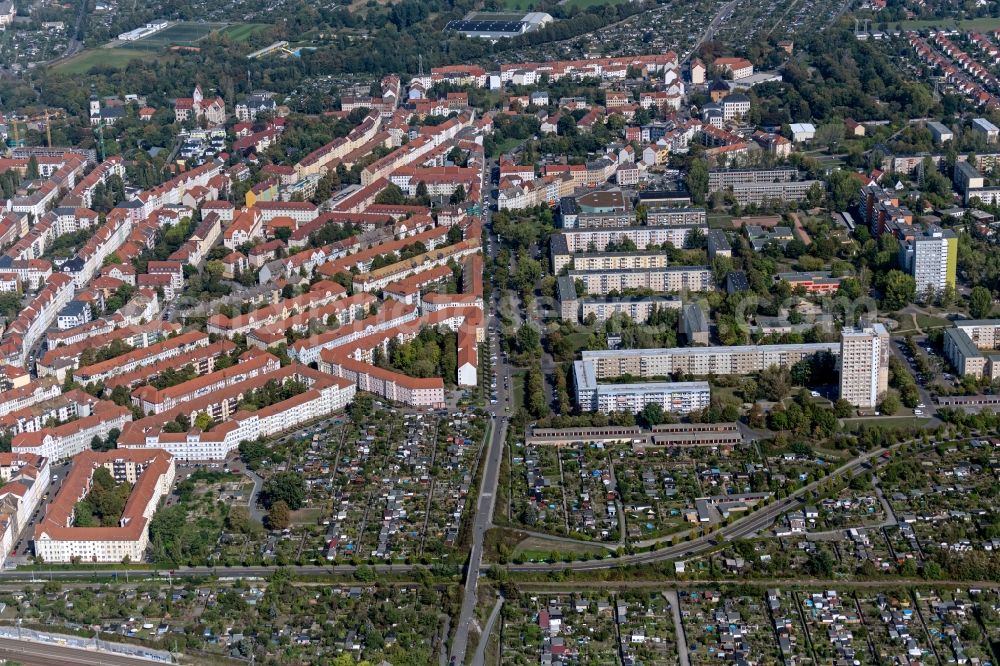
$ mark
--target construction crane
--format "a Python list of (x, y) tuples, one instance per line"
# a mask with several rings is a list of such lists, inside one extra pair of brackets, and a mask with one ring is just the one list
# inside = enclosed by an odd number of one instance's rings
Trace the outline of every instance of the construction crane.
[(45, 110), (46, 131), (47, 143), (47, 147), (51, 148), (52, 146), (51, 123), (48, 109)]

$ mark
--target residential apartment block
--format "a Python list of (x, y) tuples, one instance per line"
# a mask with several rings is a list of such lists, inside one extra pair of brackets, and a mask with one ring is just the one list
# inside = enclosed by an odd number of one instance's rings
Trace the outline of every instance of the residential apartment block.
[(567, 276), (557, 278), (557, 294), (560, 305), (560, 317), (567, 320), (588, 322), (592, 317), (596, 322), (602, 322), (617, 314), (627, 315), (633, 322), (645, 323), (654, 311), (666, 309), (681, 309), (682, 301), (677, 297), (591, 298), (582, 298), (577, 295), (574, 278)]
[(612, 292), (620, 292), (630, 289), (647, 289), (655, 292), (708, 291), (714, 288), (714, 282), (711, 270), (707, 267), (699, 266), (678, 266), (674, 267), (622, 270), (571, 271), (567, 274), (571, 279), (580, 281), (588, 295), (608, 295)]
[(916, 292), (919, 296), (929, 292), (939, 294), (949, 287), (955, 288), (957, 264), (958, 238), (952, 230), (932, 225), (910, 238), (900, 240), (900, 264), (914, 277), (916, 284)]
[(685, 414), (710, 406), (710, 387), (708, 382), (664, 382), (599, 384), (594, 362), (586, 360), (574, 362), (574, 375), (577, 403), (581, 410), (605, 413), (625, 411), (635, 413), (642, 411), (648, 404), (659, 404), (666, 412)]
[(0, 500), (0, 560), (0, 567), (5, 564), (8, 556), (14, 549), (20, 534), (29, 524), (32, 516), (41, 501), (50, 481), (50, 471), (49, 460), (44, 457), (12, 453), (0, 453)]
[(840, 397), (858, 408), (875, 408), (888, 389), (888, 365), (890, 338), (885, 326), (877, 323), (863, 328), (844, 328), (841, 333), (840, 351), (841, 363)]
[[(47, 562), (67, 563), (76, 560), (84, 562), (139, 562), (144, 558), (149, 542), (149, 526), (161, 498), (171, 493), (175, 476), (175, 458), (165, 451), (156, 448), (139, 451), (110, 450), (106, 452), (84, 451), (74, 458), (72, 467), (53, 502), (46, 507), (45, 515), (34, 529), (33, 540), (35, 554)], [(95, 471), (102, 467), (107, 469), (118, 482), (128, 482), (133, 484), (118, 527), (73, 527), (75, 505), (89, 493)]]
[(1000, 318), (989, 320), (964, 320), (956, 321), (953, 328), (945, 329), (943, 345), (945, 354), (960, 377), (968, 375), (978, 379), (985, 377), (991, 379), (1000, 378)]
[(804, 199), (811, 188), (816, 185), (822, 188), (823, 182), (816, 180), (800, 180), (796, 169), (774, 168), (776, 169), (726, 169), (710, 170), (709, 175), (709, 192), (729, 191), (740, 205), (752, 203), (757, 204), (772, 200), (787, 200), (800, 201)]
[(713, 375), (745, 375), (761, 371), (773, 366), (789, 368), (801, 360), (823, 353), (840, 356), (840, 343), (803, 343), (805, 344), (751, 345), (721, 347), (682, 347), (674, 348), (583, 351), (581, 355), (584, 361), (593, 362), (597, 379), (610, 379), (628, 375), (645, 378), (664, 377), (677, 373), (699, 376)]

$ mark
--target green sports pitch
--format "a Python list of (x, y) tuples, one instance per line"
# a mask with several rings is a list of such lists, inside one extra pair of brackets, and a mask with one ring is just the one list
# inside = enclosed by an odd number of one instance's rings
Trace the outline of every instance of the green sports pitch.
[(162, 30), (132, 42), (117, 45), (118, 47), (136, 50), (157, 50), (171, 46), (194, 47), (199, 42), (215, 32), (227, 28), (228, 24), (221, 23), (177, 22)]

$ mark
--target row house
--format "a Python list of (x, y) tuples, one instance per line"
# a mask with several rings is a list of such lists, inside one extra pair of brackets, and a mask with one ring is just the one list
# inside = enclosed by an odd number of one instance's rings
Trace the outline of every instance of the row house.
[(288, 217), (295, 221), (297, 226), (308, 223), (316, 219), (319, 214), (317, 205), (304, 201), (300, 202), (282, 201), (265, 201), (255, 203), (254, 209), (258, 211), (263, 222), (269, 222), (277, 217)]
[(131, 393), (131, 402), (147, 414), (156, 414), (173, 409), (182, 403), (194, 400), (236, 384), (250, 380), (262, 374), (276, 372), (280, 367), (280, 363), (276, 356), (268, 353), (249, 355), (241, 359), (236, 365), (210, 373), (204, 374), (161, 391), (150, 385), (142, 386)]
[(353, 288), (355, 292), (380, 290), (389, 284), (398, 280), (409, 276), (422, 269), (434, 266), (446, 265), (450, 262), (480, 251), (480, 238), (465, 239), (455, 244), (435, 249), (381, 268), (377, 270), (355, 276), (353, 280)]
[(487, 73), (482, 67), (471, 65), (450, 65), (432, 68), (430, 76), (427, 81), (422, 81), (420, 77), (414, 80), (419, 81), (428, 88), (438, 83), (445, 83), (460, 87), (464, 86), (485, 87), (487, 83)]
[(407, 247), (419, 243), (423, 244), (428, 250), (432, 250), (447, 243), (448, 227), (434, 227), (425, 231), (399, 239), (390, 240), (358, 251), (325, 263), (319, 268), (319, 272), (330, 279), (340, 273), (351, 273), (353, 268), (360, 273), (364, 273), (369, 270), (375, 258), (397, 253)]
[[(163, 448), (184, 461), (207, 461), (222, 460), (243, 441), (272, 436), (343, 409), (354, 398), (355, 386), (347, 381), (299, 364), (294, 364), (252, 378), (162, 412), (131, 423), (124, 429), (118, 443), (120, 449)], [(305, 392), (273, 405), (251, 412), (240, 410), (239, 404), (245, 394), (263, 387), (268, 382), (286, 383), (297, 382), (308, 387)], [(189, 432), (169, 433), (164, 431), (164, 426), (183, 414), (193, 422), (197, 414), (205, 412), (220, 424), (205, 431), (193, 427)]]
[(38, 455), (54, 460), (61, 460), (71, 458), (91, 449), (91, 442), (94, 437), (104, 440), (112, 429), (121, 430), (132, 418), (131, 412), (128, 408), (117, 405), (109, 401), (99, 401), (94, 407), (91, 414), (67, 423), (31, 432), (23, 432), (14, 436), (11, 443), (12, 452), (23, 455)]
[(53, 212), (55, 224), (54, 226), (56, 236), (59, 236), (80, 231), (80, 230), (92, 228), (98, 225), (99, 221), (99, 216), (96, 212), (85, 207), (57, 207)]
[(105, 383), (105, 390), (109, 392), (119, 385), (130, 389), (136, 386), (154, 381), (162, 374), (168, 370), (175, 371), (184, 368), (191, 368), (198, 376), (215, 371), (216, 363), (224, 356), (229, 356), (235, 351), (236, 347), (234, 343), (227, 339), (221, 339), (204, 347), (199, 347), (186, 353), (165, 359), (136, 369), (131, 372), (121, 374), (109, 379)]
[[(199, 187), (207, 189), (205, 201), (218, 199), (219, 187), (225, 188), (228, 179), (224, 176), (218, 179), (222, 172), (223, 162), (216, 160), (181, 173), (173, 178), (158, 186), (139, 193), (133, 200), (138, 209), (136, 215), (140, 220), (147, 217), (155, 210), (169, 204), (180, 204), (185, 194), (193, 188)], [(214, 190), (214, 196), (210, 196)]]
[(56, 398), (61, 394), (60, 384), (56, 380), (45, 378), (40, 378), (20, 387), (9, 388), (0, 392), (0, 417), (5, 417), (10, 414), (19, 412), (39, 403)]
[(335, 139), (309, 154), (297, 163), (295, 167), (300, 177), (313, 174), (324, 175), (331, 164), (372, 140), (382, 127), (383, 119), (380, 113), (376, 111), (371, 111), (360, 124), (349, 132), (347, 136)]
[(451, 196), (460, 185), (467, 192), (481, 182), (481, 173), (479, 169), (456, 167), (441, 167), (422, 168), (406, 167), (395, 170), (390, 176), (390, 181), (399, 187), (410, 196), (415, 196), (421, 182), (426, 188), (430, 197)]
[(477, 365), (478, 359), (477, 345), (484, 335), (482, 310), (476, 306), (442, 310), (352, 341), (350, 345), (326, 348), (320, 352), (320, 370), (344, 378), (357, 385), (359, 389), (373, 392), (385, 398), (413, 406), (438, 408), (443, 404), (443, 383), (440, 378), (418, 379), (376, 367), (372, 363), (373, 349), (378, 348), (385, 349), (390, 340), (405, 341), (414, 338), (423, 327), (444, 325), (458, 332), (457, 384), (471, 387), (478, 383)]
[(46, 260), (38, 259), (13, 259), (9, 255), (0, 257), (0, 272), (15, 275), (23, 286), (32, 291), (37, 291), (46, 283), (52, 274), (52, 264)]
[(37, 220), (47, 211), (56, 200), (60, 193), (58, 186), (51, 181), (45, 181), (35, 191), (28, 195), (14, 198), (10, 201), (10, 209), (12, 213), (30, 216)]
[(95, 407), (101, 400), (80, 389), (73, 389), (55, 397), (39, 402), (24, 409), (11, 412), (0, 418), (0, 427), (13, 434), (38, 431), (44, 428), (50, 420), (63, 422), (92, 414)]
[(103, 361), (79, 368), (74, 376), (83, 384), (102, 382), (112, 377), (133, 371), (138, 368), (152, 364), (158, 361), (180, 355), (208, 345), (210, 341), (208, 336), (196, 331), (190, 331), (134, 351)]
[[(82, 354), (88, 349), (96, 349), (107, 346), (116, 341), (126, 344), (135, 349), (141, 349), (154, 344), (172, 334), (179, 332), (181, 326), (159, 320), (139, 325), (130, 325), (116, 312), (105, 320), (113, 326), (110, 332), (103, 332), (103, 327), (96, 327), (92, 330), (84, 332), (83, 339), (76, 340), (76, 336), (51, 348), (36, 361), (36, 369), (40, 377), (55, 377), (61, 381), (67, 372), (77, 368)], [(52, 338), (57, 333), (51, 332), (46, 334), (46, 338)]]
[(14, 551), (20, 532), (29, 524), (45, 493), (50, 482), (50, 471), (49, 460), (41, 456), (21, 455), (13, 453), (0, 453), (0, 480), (4, 481), (0, 489), (0, 547), (0, 566), (5, 565), (8, 554)]
[(78, 205), (84, 208), (90, 208), (93, 204), (93, 192), (100, 185), (106, 185), (110, 178), (114, 176), (125, 178), (124, 160), (118, 155), (109, 157), (90, 172), (75, 186), (68, 196), (78, 199)]
[[(86, 451), (76, 458), (58, 493), (33, 531), (34, 553), (46, 561), (67, 563), (74, 561), (103, 562), (142, 561), (149, 544), (149, 526), (162, 498), (171, 492), (175, 476), (175, 458), (165, 451), (153, 449), (146, 451), (131, 451), (113, 450), (105, 452)], [(133, 485), (122, 516), (116, 527), (73, 527), (74, 506), (89, 492), (95, 470), (102, 467), (108, 469), (119, 483), (127, 481)]]
[(424, 289), (449, 278), (454, 274), (451, 268), (446, 266), (435, 266), (418, 272), (389, 284), (383, 289), (383, 297), (392, 298), (407, 304), (421, 305), (421, 293)]
[(26, 216), (9, 213), (6, 214), (0, 213), (0, 248), (5, 248), (9, 246), (28, 232), (28, 220)]
[(258, 328), (270, 325), (302, 312), (330, 304), (346, 297), (346, 290), (340, 285), (328, 280), (321, 280), (312, 286), (309, 292), (292, 298), (288, 298), (250, 312), (232, 317), (221, 314), (212, 315), (207, 321), (207, 331), (211, 334), (226, 336), (245, 335)]
[(77, 253), (75, 257), (65, 262), (61, 268), (63, 274), (71, 276), (77, 289), (81, 289), (89, 282), (106, 257), (114, 253), (126, 240), (133, 228), (133, 224), (130, 218), (121, 213), (120, 209), (114, 209), (107, 217), (105, 223), (91, 236)]
[(196, 266), (200, 264), (211, 248), (218, 242), (222, 235), (223, 219), (215, 209), (204, 216), (202, 221), (188, 240), (176, 251), (170, 255), (169, 260)]
[(654, 109), (661, 113), (680, 110), (683, 98), (682, 95), (665, 91), (640, 92), (639, 101), (639, 106), (644, 109), (649, 110)]
[[(614, 58), (594, 58), (536, 63), (525, 63), (503, 64), (500, 69), (500, 79), (502, 83), (512, 83), (516, 85), (531, 85), (545, 74), (551, 81), (556, 81), (564, 77), (579, 79), (595, 77), (607, 80), (625, 80), (629, 69), (635, 69), (648, 73), (659, 73), (677, 65), (678, 59), (676, 53), (669, 51), (662, 54), (618, 57)], [(518, 84), (518, 77), (523, 82)], [(531, 83), (526, 82), (530, 76)]]
[(263, 350), (286, 341), (286, 333), (290, 331), (299, 335), (309, 334), (328, 329), (332, 326), (347, 326), (369, 314), (378, 300), (370, 293), (358, 293), (299, 313), (295, 313), (288, 317), (263, 326), (257, 327), (247, 334), (247, 343)]
[(24, 366), (28, 359), (29, 352), (41, 338), (45, 331), (53, 325), (59, 312), (73, 299), (74, 288), (72, 279), (62, 274), (53, 274), (48, 279), (44, 287), (10, 324), (5, 332), (0, 351), (10, 364)]
[(300, 362), (307, 364), (318, 361), (322, 350), (350, 344), (362, 338), (400, 326), (417, 318), (417, 308), (395, 301), (386, 301), (382, 306), (377, 315), (370, 316), (334, 330), (319, 334), (294, 342), (289, 348), (289, 354)]
[(962, 93), (972, 98), (978, 105), (993, 109), (1000, 107), (1000, 100), (988, 92), (980, 85), (969, 78), (948, 59), (943, 57), (932, 49), (928, 45), (916, 32), (911, 31), (906, 33), (906, 37), (910, 45), (916, 52), (919, 58), (930, 66), (940, 69), (946, 81), (957, 88)]
[(573, 177), (567, 174), (563, 174), (556, 176), (547, 176), (528, 183), (502, 189), (498, 196), (498, 210), (513, 210), (529, 208), (544, 204), (551, 206), (555, 205), (561, 198), (572, 194), (575, 187)]

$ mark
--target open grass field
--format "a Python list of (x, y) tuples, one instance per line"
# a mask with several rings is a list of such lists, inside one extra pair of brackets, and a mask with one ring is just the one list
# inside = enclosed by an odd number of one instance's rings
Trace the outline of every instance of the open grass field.
[(157, 55), (151, 51), (140, 51), (128, 49), (87, 49), (64, 61), (58, 63), (53, 67), (58, 71), (70, 75), (85, 74), (95, 67), (104, 67), (123, 68), (131, 61), (136, 59), (143, 60), (150, 60)]
[(596, 6), (607, 5), (614, 6), (619, 4), (623, 4), (626, 0), (567, 0), (566, 6), (571, 7), (579, 7), (581, 10)]
[(844, 419), (844, 429), (851, 432), (859, 431), (864, 426), (871, 427), (878, 426), (888, 430), (899, 428), (921, 428), (932, 421), (928, 418), (921, 418), (913, 416), (895, 416), (891, 417), (876, 417)]
[[(957, 21), (953, 19), (909, 20), (900, 21), (898, 24), (903, 30), (918, 30), (936, 28), (954, 28), (968, 30), (989, 30), (1000, 28), (1000, 18), (988, 17), (981, 18), (962, 20)], [(890, 22), (890, 27), (895, 27), (896, 24)]]
[(519, 11), (506, 13), (502, 12), (474, 12), (468, 16), (468, 20), (478, 21), (479, 20), (504, 21), (519, 21), (524, 15)]
[(706, 214), (707, 223), (709, 228), (728, 229), (733, 229), (732, 216), (727, 214), (710, 212)]
[(510, 11), (515, 11), (526, 12), (533, 11), (538, 5), (537, 0), (502, 0), (500, 4), (503, 9)]
[(564, 541), (549, 540), (534, 536), (530, 536), (517, 544), (513, 555), (529, 560), (546, 560), (554, 553), (562, 554), (566, 553), (596, 555), (607, 555), (607, 549), (599, 545), (589, 544), (585, 542), (571, 543)]
[(220, 31), (220, 36), (225, 36), (235, 42), (242, 42), (247, 40), (254, 35), (264, 31), (271, 27), (269, 24), (253, 23), (251, 24), (239, 24), (227, 26)]
[(132, 59), (149, 60), (153, 58), (163, 57), (162, 50), (170, 46), (193, 46), (214, 33), (224, 34), (233, 42), (242, 42), (268, 29), (271, 25), (262, 23), (238, 24), (181, 22), (170, 26), (164, 30), (137, 41), (117, 44), (109, 48), (87, 49), (68, 59), (54, 65), (55, 70), (68, 74), (83, 74), (96, 66), (118, 68), (125, 67)]
[(504, 550), (511, 557), (516, 557), (526, 560), (545, 561), (554, 553), (565, 554), (607, 555), (610, 549), (604, 545), (582, 541), (574, 542), (547, 538), (531, 535), (516, 529), (493, 527), (486, 533), (485, 556), (495, 562), (497, 554)]

